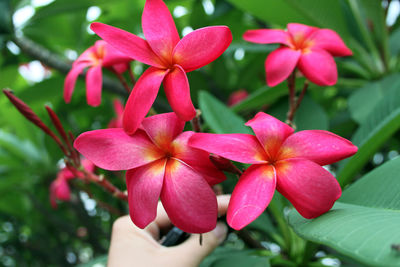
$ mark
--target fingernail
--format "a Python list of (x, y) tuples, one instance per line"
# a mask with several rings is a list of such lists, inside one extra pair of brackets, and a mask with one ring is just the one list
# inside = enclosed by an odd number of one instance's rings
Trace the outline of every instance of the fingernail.
[(220, 243), (221, 243), (225, 240), (228, 230), (228, 229), (225, 223), (219, 222), (218, 222), (215, 229), (212, 232), (217, 238)]

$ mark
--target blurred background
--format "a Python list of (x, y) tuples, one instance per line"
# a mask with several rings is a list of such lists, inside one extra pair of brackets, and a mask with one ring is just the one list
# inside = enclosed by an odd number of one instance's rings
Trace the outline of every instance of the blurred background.
[[(361, 154), (330, 169), (348, 183), (377, 166), (396, 157), (399, 153), (400, 71), (400, 1), (356, 0), (281, 0), (166, 0), (181, 37), (200, 27), (212, 25), (228, 25), (233, 34), (233, 42), (224, 55), (208, 66), (188, 74), (192, 98), (196, 107), (202, 110), (205, 130), (219, 133), (244, 132), (242, 123), (262, 109), (284, 121), (288, 107), (286, 82), (271, 89), (265, 85), (264, 61), (268, 53), (279, 46), (246, 43), (241, 36), (247, 29), (272, 28), (285, 28), (287, 23), (296, 22), (335, 30), (354, 53), (354, 57), (336, 58), (340, 78), (335, 86), (324, 88), (312, 84), (296, 117), (297, 129), (320, 129), (329, 130), (353, 141), (360, 148)], [(71, 180), (72, 199), (68, 202), (59, 202), (56, 209), (49, 202), (49, 187), (62, 166), (64, 156), (53, 141), (24, 119), (4, 96), (0, 97), (0, 266), (13, 266), (104, 266), (112, 222), (119, 216), (127, 213), (127, 205), (104, 192), (100, 187)], [(60, 117), (65, 127), (77, 135), (88, 130), (105, 128), (115, 115), (112, 104), (113, 99), (125, 100), (127, 95), (111, 72), (104, 74), (109, 77), (104, 85), (101, 107), (93, 108), (86, 104), (84, 79), (78, 80), (71, 104), (65, 104), (62, 98), (64, 80), (71, 63), (99, 38), (88, 28), (91, 22), (98, 21), (112, 25), (141, 36), (141, 14), (145, 0), (0, 0), (0, 88), (9, 88), (24, 101), (49, 125), (49, 121), (43, 104), (51, 106)], [(279, 241), (279, 232), (276, 228), (277, 222), (271, 219), (268, 211), (248, 228), (254, 238), (262, 240), (266, 249), (257, 256), (273, 259), (274, 265), (288, 266), (290, 261), (296, 266), (296, 253), (290, 253)], [(238, 235), (232, 233), (222, 249), (204, 262), (204, 266), (240, 266), (240, 257), (230, 259), (230, 249), (242, 249), (248, 247)], [(351, 261), (325, 248), (320, 256), (321, 265), (336, 266)], [(121, 189), (125, 190), (124, 174), (100, 171)], [(171, 110), (162, 92), (155, 103), (155, 108), (159, 113)], [(241, 102), (227, 108), (228, 98), (237, 91), (242, 92)], [(133, 74), (138, 78), (147, 66), (132, 61)], [(224, 183), (224, 192), (230, 192), (235, 182), (234, 178)], [(243, 253), (247, 266), (266, 266), (256, 261), (252, 262)], [(298, 89), (303, 85), (300, 78)]]

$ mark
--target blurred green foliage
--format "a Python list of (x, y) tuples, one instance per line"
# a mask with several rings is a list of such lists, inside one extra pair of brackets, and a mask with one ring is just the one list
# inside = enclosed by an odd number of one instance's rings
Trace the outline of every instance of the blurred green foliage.
[[(175, 19), (179, 32), (211, 25), (228, 25), (233, 34), (233, 42), (224, 55), (208, 66), (188, 74), (194, 105), (201, 109), (204, 129), (215, 133), (250, 132), (242, 123), (261, 110), (284, 120), (287, 109), (287, 88), (285, 83), (271, 89), (265, 85), (264, 61), (268, 53), (278, 46), (246, 43), (241, 37), (245, 30), (269, 27), (284, 28), (288, 22), (297, 22), (336, 30), (354, 53), (353, 57), (337, 59), (339, 79), (335, 86), (324, 88), (311, 84), (303, 103), (296, 116), (297, 129), (322, 129), (329, 130), (351, 140), (359, 146), (360, 152), (353, 158), (330, 167), (343, 186), (350, 184), (384, 162), (397, 156), (399, 149), (400, 107), (400, 48), (400, 18), (387, 26), (387, 1), (369, 0), (281, 0), (165, 0)], [(62, 154), (51, 140), (23, 118), (4, 97), (0, 97), (0, 266), (68, 266), (80, 263), (90, 266), (105, 262), (112, 222), (120, 214), (127, 214), (126, 204), (116, 200), (94, 185), (73, 181), (73, 195), (70, 202), (60, 203), (57, 210), (51, 208), (49, 200), (49, 185), (55, 179)], [(19, 48), (15, 41), (22, 35), (57, 56), (64, 62), (70, 62), (99, 38), (89, 32), (88, 10), (95, 5), (101, 13), (95, 20), (141, 35), (141, 14), (145, 0), (72, 0), (56, 0), (40, 6), (38, 0), (0, 0), (0, 88), (10, 88), (49, 124), (43, 104), (51, 105), (66, 127), (76, 135), (88, 130), (105, 128), (114, 114), (111, 100), (122, 97), (109, 90), (103, 90), (102, 106), (95, 108), (86, 105), (84, 80), (78, 81), (70, 105), (63, 102), (62, 95), (65, 73), (49, 68), (49, 74), (32, 80), (23, 76), (25, 67), (31, 73), (38, 69), (26, 64), (36, 59)], [(233, 232), (224, 245), (205, 260), (203, 266), (243, 266), (245, 262), (254, 266), (299, 266), (312, 260), (309, 266), (322, 266), (325, 258), (341, 259), (343, 266), (357, 266), (349, 257), (369, 265), (370, 251), (356, 250), (359, 243), (337, 240), (335, 235), (314, 229), (331, 227), (332, 220), (340, 220), (348, 231), (359, 229), (360, 238), (375, 233), (374, 221), (369, 222), (370, 227), (360, 228), (369, 217), (347, 224), (346, 214), (357, 214), (358, 209), (374, 209), (387, 194), (385, 190), (375, 195), (373, 189), (381, 183), (394, 188), (399, 172), (391, 171), (398, 159), (365, 176), (345, 191), (342, 203), (335, 206), (343, 211), (343, 216), (334, 212), (325, 215), (310, 224), (293, 212), (288, 216), (296, 232), (302, 237), (326, 245), (320, 247), (301, 238), (286, 224), (288, 203), (277, 193), (267, 211), (248, 228), (252, 236), (265, 246), (266, 250), (252, 250)], [(245, 101), (231, 108), (225, 105), (230, 94), (238, 89), (246, 89), (250, 95)], [(123, 174), (100, 171), (121, 189), (125, 189)], [(164, 94), (160, 94), (155, 104), (157, 112), (170, 111)], [(136, 78), (144, 71), (146, 66), (133, 61), (132, 65)], [(365, 194), (377, 201), (364, 205), (355, 198)], [(235, 182), (236, 177), (231, 177), (223, 185), (229, 193)], [(399, 212), (399, 207), (391, 205), (389, 211), (373, 210), (371, 217), (377, 212)], [(364, 246), (374, 247), (375, 238), (366, 239)], [(399, 232), (390, 223), (379, 227)], [(378, 243), (388, 252), (390, 243)], [(297, 89), (301, 89), (304, 79), (298, 79)], [(105, 209), (103, 203), (113, 207), (114, 212)], [(326, 252), (315, 255), (317, 248)], [(320, 221), (319, 228), (309, 228)], [(400, 243), (400, 239), (393, 238), (393, 243)], [(391, 198), (399, 199), (398, 193)], [(111, 73), (105, 74), (115, 80)]]

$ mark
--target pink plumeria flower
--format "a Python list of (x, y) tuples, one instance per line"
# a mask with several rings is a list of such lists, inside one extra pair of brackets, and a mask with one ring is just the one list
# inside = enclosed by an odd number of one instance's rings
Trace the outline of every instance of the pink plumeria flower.
[(122, 122), (124, 107), (121, 101), (116, 99), (116, 100), (113, 101), (114, 111), (115, 111), (116, 117), (111, 120), (108, 125), (107, 128), (122, 128)]
[[(70, 200), (70, 189), (68, 181), (75, 178), (83, 178), (84, 174), (78, 171), (74, 173), (69, 168), (65, 167), (59, 171), (55, 180), (51, 183), (50, 188), (50, 202), (53, 208), (57, 208), (57, 200), (68, 201)], [(95, 170), (95, 165), (90, 161), (86, 159), (82, 159), (82, 165), (85, 170), (92, 172)]]
[(256, 136), (248, 134), (217, 134), (197, 133), (189, 140), (189, 145), (195, 148), (202, 149), (228, 159), (252, 165), (243, 173), (233, 191), (227, 214), (227, 220), (230, 226), (236, 229), (241, 229), (258, 217), (267, 207), (273, 196), (275, 188), (290, 201), (299, 213), (306, 218), (314, 218), (330, 210), (334, 203), (341, 195), (341, 189), (335, 177), (321, 166), (333, 163), (356, 153), (357, 147), (347, 140), (327, 131), (319, 130), (306, 130), (295, 133), (291, 127), (269, 115), (260, 112), (251, 120), (245, 124), (252, 128)]
[(111, 45), (133, 58), (151, 66), (143, 74), (137, 82), (126, 104), (123, 120), (124, 129), (129, 134), (134, 133), (148, 112), (155, 100), (161, 83), (163, 83), (167, 98), (174, 112), (184, 121), (190, 120), (195, 116), (196, 112), (191, 100), (189, 84), (186, 73), (202, 67), (217, 59), (226, 49), (232, 41), (232, 36), (228, 27), (222, 26), (205, 27), (192, 32), (180, 39), (173, 19), (165, 3), (161, 0), (146, 0), (142, 18), (142, 28), (146, 40), (123, 30), (107, 25), (99, 23), (91, 23), (91, 29)]
[(187, 145), (188, 139), (195, 133), (190, 131), (183, 132), (185, 122), (179, 119), (175, 113), (167, 113), (144, 118), (141, 126), (133, 135), (129, 135), (121, 128), (97, 130), (84, 133), (77, 138), (74, 145), (77, 150), (100, 167), (109, 170), (128, 170), (126, 174), (129, 208), (131, 219), (138, 227), (143, 228), (155, 219), (156, 214), (159, 197), (172, 223), (185, 232), (194, 233), (201, 233), (210, 231), (216, 227), (217, 213), (217, 202), (211, 186), (224, 180), (226, 176), (210, 162), (208, 153), (202, 150), (192, 148)]
[(287, 26), (287, 31), (276, 29), (263, 29), (246, 31), (243, 36), (246, 41), (263, 44), (279, 43), (282, 46), (269, 54), (265, 62), (267, 84), (272, 87), (280, 83), (289, 77), (296, 67), (300, 70), (307, 79), (316, 84), (322, 86), (327, 86), (334, 85), (337, 81), (338, 74), (335, 61), (332, 56), (348, 56), (352, 55), (352, 51), (346, 46), (338, 34), (332, 30), (328, 29), (321, 29), (297, 23), (289, 23)]
[(112, 47), (102, 40), (99, 40), (79, 56), (77, 60), (73, 62), (72, 68), (66, 77), (64, 85), (64, 99), (66, 103), (69, 103), (74, 89), (77, 77), (82, 73), (85, 68), (89, 68), (86, 74), (87, 99), (87, 103), (92, 106), (98, 106), (101, 102), (102, 78), (102, 68), (105, 67), (112, 69), (119, 73), (123, 73), (128, 67), (129, 62), (133, 60), (133, 59), (123, 54)]

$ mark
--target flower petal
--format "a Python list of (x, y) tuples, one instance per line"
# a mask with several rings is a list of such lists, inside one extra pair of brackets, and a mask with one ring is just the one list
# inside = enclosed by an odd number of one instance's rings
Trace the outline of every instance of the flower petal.
[(159, 57), (163, 58), (167, 63), (171, 62), (172, 58), (172, 52), (174, 48), (180, 39), (173, 19), (165, 3), (161, 0), (147, 0), (143, 11), (142, 18), (142, 26), (144, 35), (147, 41), (150, 45), (152, 49)]
[[(81, 161), (81, 165), (82, 165), (84, 169), (90, 172), (94, 172), (96, 168), (96, 166), (89, 160), (85, 158), (84, 157)], [(78, 177), (81, 178), (84, 176), (83, 173), (79, 172), (78, 173)]]
[(132, 58), (116, 49), (112, 46), (103, 40), (98, 40), (97, 42), (96, 40), (94, 47), (94, 51), (93, 51), (98, 59), (102, 59), (102, 66), (108, 67), (114, 65), (114, 64), (125, 63), (129, 62), (133, 60)]
[(240, 178), (232, 193), (232, 196), (229, 203), (227, 215), (227, 222), (234, 229), (239, 230), (246, 226), (257, 218), (266, 208), (272, 199), (276, 186), (276, 176), (274, 167), (271, 165), (261, 164), (263, 165), (252, 165), (246, 170)]
[(107, 45), (107, 49), (105, 53), (105, 57), (103, 59), (103, 66), (108, 67), (115, 65), (120, 65), (121, 67), (118, 67), (122, 69), (122, 67), (127, 65), (124, 63), (127, 63), (134, 60), (133, 59), (122, 53), (117, 50), (110, 45)]
[(335, 31), (328, 29), (320, 29), (314, 33), (310, 38), (314, 44), (313, 43), (313, 47), (325, 50), (334, 56), (350, 56), (353, 54), (351, 50), (347, 47), (341, 38)]
[(296, 23), (290, 23), (287, 25), (288, 33), (291, 34), (294, 39), (299, 38), (305, 39), (318, 30), (318, 28), (302, 24)]
[(173, 62), (179, 65), (187, 72), (189, 72), (202, 67), (217, 59), (228, 47), (232, 41), (232, 35), (230, 29), (226, 26), (214, 26), (210, 27), (206, 27), (198, 29), (184, 36), (180, 42), (176, 46), (173, 52)]
[(301, 158), (310, 160), (320, 165), (324, 165), (331, 164), (338, 161), (353, 155), (357, 152), (357, 147), (353, 145), (350, 141), (330, 132), (321, 130), (304, 130), (296, 133), (288, 137), (282, 146), (279, 157), (280, 159), (295, 158)]
[(86, 86), (87, 102), (90, 106), (94, 106), (95, 107), (100, 105), (101, 101), (102, 79), (102, 67), (99, 63), (99, 65), (89, 68), (86, 75)]
[(160, 196), (164, 178), (165, 168), (167, 160), (165, 159), (161, 159), (137, 168), (128, 170), (126, 173), (126, 178), (128, 195), (129, 211), (130, 216), (135, 225), (143, 229), (156, 218), (158, 200)]
[(53, 208), (57, 208), (57, 198), (58, 200), (69, 201), (70, 199), (70, 189), (68, 184), (66, 180), (61, 177), (58, 177), (51, 183), (50, 188), (50, 202)]
[(169, 102), (173, 110), (182, 120), (187, 121), (191, 120), (196, 115), (196, 111), (192, 103), (190, 95), (190, 89), (187, 77), (185, 71), (179, 66), (175, 64), (175, 68), (167, 74), (165, 78), (163, 83), (166, 95)]
[(155, 146), (144, 131), (139, 130), (132, 136), (127, 135), (121, 128), (114, 128), (110, 129), (105, 129), (86, 132), (77, 137), (74, 143), (74, 147), (85, 157), (101, 168), (109, 170), (126, 170), (138, 167), (154, 161), (164, 156), (162, 152)]
[(77, 64), (84, 63), (91, 65), (95, 63), (98, 59), (96, 55), (96, 49), (95, 44), (87, 49), (73, 62), (73, 66)]
[(197, 149), (189, 146), (188, 143), (190, 138), (195, 133), (191, 131), (187, 131), (180, 134), (172, 143), (172, 148), (174, 152), (174, 157), (184, 162), (191, 167), (201, 174), (204, 178), (210, 185), (214, 185), (220, 183), (226, 179), (226, 178), (223, 172), (218, 170), (213, 163), (209, 160), (209, 153), (203, 150)]
[(317, 164), (311, 161), (302, 159), (291, 159), (284, 161), (278, 161), (275, 166), (276, 167), (277, 181), (277, 190), (288, 199), (302, 216), (308, 219), (317, 217), (330, 210), (334, 203), (341, 195), (341, 189), (339, 184), (335, 178), (326, 170)]
[(113, 102), (114, 110), (116, 117), (114, 118), (108, 123), (107, 128), (123, 128), (122, 123), (124, 107), (122, 103), (119, 99), (115, 99)]
[(255, 133), (257, 138), (264, 148), (270, 157), (274, 158), (278, 152), (282, 144), (288, 136), (290, 136), (294, 131), (290, 126), (271, 116), (263, 112), (259, 112), (254, 118), (248, 121), (245, 125), (250, 126)]
[(185, 122), (181, 120), (177, 117), (175, 113), (171, 112), (172, 113), (166, 113), (160, 114), (145, 118), (142, 122), (142, 126), (150, 138), (153, 142), (155, 144), (164, 149), (168, 149), (172, 141), (184, 130)]
[(71, 97), (74, 90), (75, 84), (78, 77), (82, 72), (84, 68), (88, 66), (88, 64), (87, 62), (83, 62), (85, 63), (75, 64), (67, 75), (64, 84), (64, 99), (66, 103), (69, 103), (71, 101)]
[(317, 49), (313, 49), (308, 52), (303, 54), (300, 58), (298, 66), (300, 70), (304, 75), (308, 79), (312, 82), (318, 85), (323, 86), (329, 86), (334, 85), (337, 81), (338, 74), (337, 71), (336, 64), (332, 56), (327, 52), (323, 50)]
[(161, 83), (168, 71), (158, 69), (154, 67), (150, 67), (145, 71), (136, 83), (127, 101), (123, 117), (123, 126), (125, 131), (129, 134), (133, 134), (137, 129), (140, 125), (142, 121), (147, 114), (155, 100)]
[(201, 149), (206, 151), (223, 157), (232, 160), (244, 163), (252, 164), (257, 163), (266, 163), (267, 156), (264, 150), (255, 136), (248, 134), (218, 134), (200, 133), (196, 133), (189, 139), (189, 145), (195, 148)]
[(54, 192), (56, 199), (67, 201), (70, 200), (70, 189), (67, 180), (62, 178), (57, 178), (56, 180), (52, 182), (51, 186), (51, 190), (54, 190)]
[(116, 49), (127, 55), (134, 59), (146, 64), (157, 67), (163, 67), (164, 65), (163, 61), (154, 53), (149, 45), (146, 41), (139, 37), (130, 33), (115, 27), (114, 27), (101, 23), (96, 22), (91, 24), (90, 28), (98, 35), (108, 43)]
[(115, 113), (118, 116), (116, 117), (121, 117), (123, 115), (124, 107), (123, 103), (118, 99), (116, 99), (113, 101), (113, 105)]
[(290, 36), (287, 31), (276, 29), (259, 29), (257, 30), (249, 30), (244, 33), (243, 38), (244, 40), (255, 43), (264, 44), (280, 43), (281, 44), (290, 45)]
[(215, 228), (217, 219), (217, 204), (216, 197), (212, 189), (200, 174), (185, 164), (177, 160), (170, 159), (167, 164), (161, 198), (162, 203), (172, 223), (182, 230), (189, 233), (201, 233), (208, 232)]
[(301, 55), (301, 51), (291, 49), (286, 47), (281, 47), (274, 51), (269, 54), (265, 62), (266, 76), (268, 86), (273, 87), (285, 80), (292, 73), (296, 66), (298, 62)]

